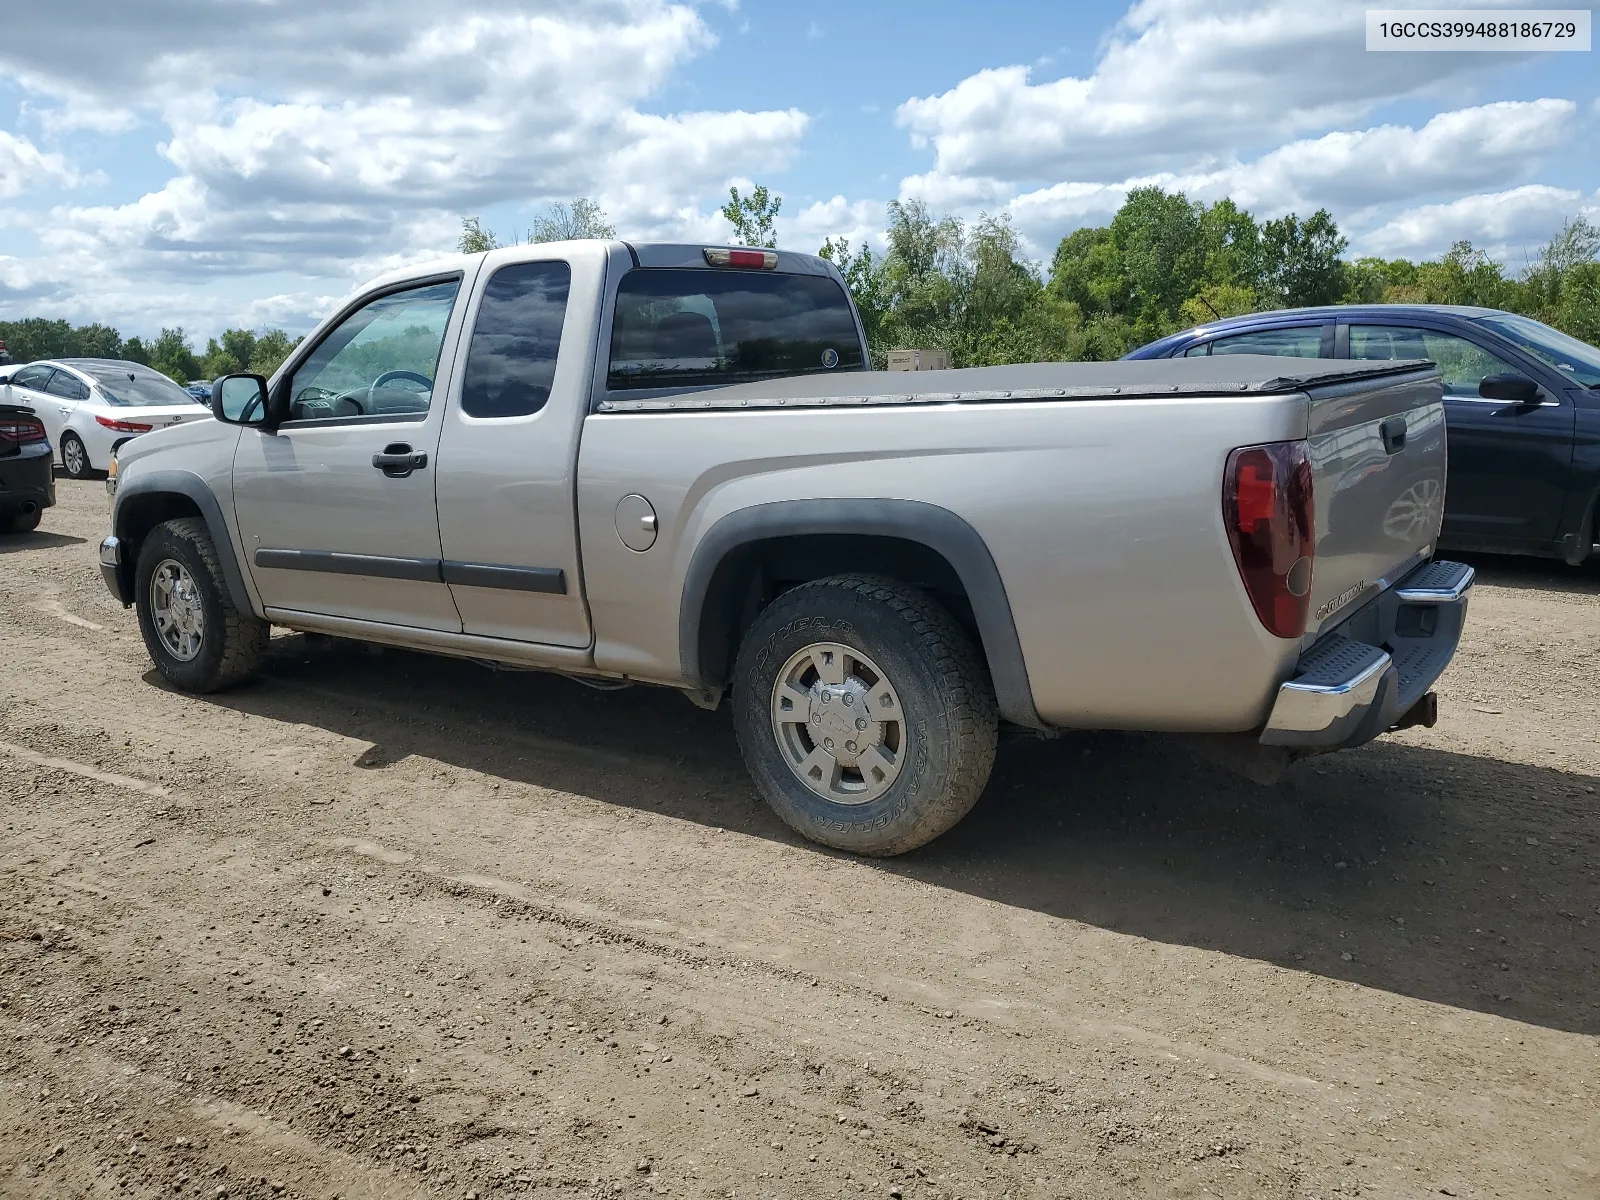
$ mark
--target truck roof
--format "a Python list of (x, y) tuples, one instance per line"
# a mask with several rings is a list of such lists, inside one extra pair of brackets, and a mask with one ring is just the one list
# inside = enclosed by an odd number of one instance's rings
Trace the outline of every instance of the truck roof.
[[(553, 250), (591, 252), (598, 246), (606, 252), (617, 249), (629, 254), (635, 267), (647, 269), (680, 268), (711, 269), (704, 256), (706, 249), (737, 249), (742, 248), (714, 242), (692, 243), (623, 241), (619, 239), (583, 239), (565, 242), (524, 243), (471, 254), (454, 254), (409, 265), (389, 272), (354, 289), (350, 295), (368, 291), (373, 287), (411, 279), (461, 270), (477, 258), (493, 255), (498, 263), (545, 257)], [(838, 272), (829, 261), (817, 255), (775, 249), (777, 273), (836, 276)]]

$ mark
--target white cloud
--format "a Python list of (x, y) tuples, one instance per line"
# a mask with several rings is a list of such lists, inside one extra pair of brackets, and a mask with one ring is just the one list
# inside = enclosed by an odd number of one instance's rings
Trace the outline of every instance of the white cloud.
[(0, 199), (12, 199), (26, 192), (48, 188), (72, 188), (87, 182), (98, 182), (104, 178), (97, 173), (86, 177), (71, 167), (61, 154), (41, 152), (29, 139), (0, 129)]
[(652, 113), (644, 108), (686, 63), (715, 43), (713, 33), (691, 6), (666, 0), (473, 0), (454, 8), (417, 0), (329, 6), (317, 0), (219, 6), (209, 0), (168, 0), (162, 22), (119, 0), (79, 0), (81, 22), (29, 5), (0, 46), (0, 69), (30, 93), (29, 118), (59, 127), (155, 118), (169, 133), (158, 149), (177, 172), (166, 185), (125, 204), (63, 207), (32, 219), (37, 240), (102, 296), (119, 292), (118, 281), (141, 275), (157, 283), (285, 272), (311, 279), (342, 280), (452, 247), (460, 213), (588, 195), (598, 198), (623, 233), (649, 236), (704, 228), (710, 220), (697, 206), (734, 177), (785, 169), (809, 123), (800, 110)]
[(885, 220), (885, 203), (869, 200), (848, 201), (843, 195), (836, 195), (825, 201), (816, 201), (792, 215), (780, 215), (777, 222), (780, 244), (806, 252), (815, 252), (828, 238), (841, 237), (847, 239), (853, 252), (869, 244), (881, 244)]
[(1180, 173), (1170, 171), (1133, 176), (1113, 182), (1064, 182), (1021, 192), (1004, 180), (931, 174), (906, 178), (901, 191), (922, 195), (934, 204), (970, 214), (980, 209), (1009, 211), (1032, 252), (1045, 258), (1057, 239), (1081, 225), (1105, 223), (1135, 186), (1156, 185), (1209, 203), (1228, 196), (1262, 218), (1328, 207), (1340, 221), (1355, 228), (1371, 222), (1373, 215), (1395, 204), (1468, 189), (1479, 189), (1526, 177), (1569, 141), (1578, 107), (1569, 100), (1543, 99), (1525, 102), (1501, 102), (1438, 114), (1419, 128), (1393, 124), (1293, 141), (1248, 162), (1235, 161), (1208, 171)]
[(916, 145), (932, 145), (938, 174), (1031, 180), (1070, 178), (1108, 182), (1158, 170), (1199, 170), (1245, 147), (1356, 119), (1386, 102), (1495, 64), (1498, 55), (1383, 55), (1364, 52), (1364, 1), (1330, 0), (1324, 3), (1264, 3), (1259, 0), (1143, 0), (1135, 4), (1108, 43), (1092, 76), (1035, 83), (1027, 66), (981, 70), (942, 94), (906, 100), (897, 113)]
[(1252, 162), (1184, 181), (1191, 192), (1211, 198), (1229, 195), (1243, 205), (1274, 215), (1297, 208), (1329, 207), (1352, 213), (1377, 205), (1442, 191), (1482, 187), (1527, 175), (1564, 144), (1572, 131), (1577, 105), (1568, 99), (1542, 99), (1528, 102), (1501, 102), (1438, 114), (1419, 129), (1398, 125), (1385, 125), (1361, 131), (1340, 131), (1287, 144)]
[(1586, 200), (1580, 191), (1540, 185), (1527, 185), (1504, 191), (1466, 196), (1449, 202), (1420, 206), (1404, 212), (1358, 239), (1357, 251), (1383, 256), (1432, 257), (1444, 252), (1454, 241), (1467, 240), (1498, 258), (1515, 260), (1518, 253), (1541, 244), (1558, 231), (1563, 221), (1581, 213), (1600, 219), (1600, 192)]

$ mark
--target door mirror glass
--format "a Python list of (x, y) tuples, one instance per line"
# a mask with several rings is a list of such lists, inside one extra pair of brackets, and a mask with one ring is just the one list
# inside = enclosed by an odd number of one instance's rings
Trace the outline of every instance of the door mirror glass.
[(1533, 406), (1540, 403), (1539, 386), (1531, 379), (1518, 373), (1497, 373), (1484, 376), (1479, 385), (1479, 395), (1484, 398), (1504, 401), (1521, 406)]
[(211, 408), (217, 420), (240, 425), (263, 425), (267, 419), (267, 381), (263, 376), (256, 374), (235, 374), (221, 377), (212, 386)]

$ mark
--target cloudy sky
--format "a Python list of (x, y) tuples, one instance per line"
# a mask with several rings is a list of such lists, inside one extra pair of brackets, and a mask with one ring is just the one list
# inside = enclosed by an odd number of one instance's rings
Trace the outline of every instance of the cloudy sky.
[(1041, 260), (1076, 226), (1104, 223), (1131, 185), (1155, 181), (1208, 200), (1229, 194), (1262, 217), (1328, 206), (1351, 236), (1353, 252), (1425, 257), (1467, 237), (1517, 265), (1571, 214), (1600, 215), (1600, 71), (1595, 54), (1366, 53), (1363, 5), (1337, 0), (1175, 0), (953, 3), (943, 0), (673, 2), (661, 0), (54, 0), (11, 6), (0, 41), (0, 318), (40, 315), (107, 321), (132, 334), (179, 322), (201, 337), (230, 324), (306, 327), (363, 277), (452, 248), (462, 214), (477, 213), (503, 235), (523, 230), (551, 199), (595, 196), (626, 237), (721, 240), (727, 231), (716, 211), (730, 182), (764, 181), (784, 196), (781, 244), (811, 251), (829, 234), (875, 238), (889, 199), (921, 196), (941, 212), (1008, 212)]

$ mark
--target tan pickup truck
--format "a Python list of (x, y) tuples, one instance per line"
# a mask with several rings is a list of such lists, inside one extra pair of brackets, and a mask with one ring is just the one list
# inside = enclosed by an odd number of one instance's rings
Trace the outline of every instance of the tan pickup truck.
[(111, 591), (137, 611), (153, 662), (175, 686), (206, 691), (244, 679), (262, 659), (270, 625), (563, 673), (585, 681), (672, 686), (707, 708), (731, 701), (740, 746), (760, 792), (795, 829), (823, 843), (871, 855), (905, 852), (954, 826), (984, 789), (1002, 726), (1021, 730), (1124, 729), (1219, 735), (1270, 763), (1362, 743), (1398, 725), (1433, 720), (1432, 683), (1450, 660), (1462, 628), (1471, 569), (1433, 560), (1446, 466), (1440, 383), (1432, 365), (1236, 357), (911, 372), (871, 372), (858, 317), (834, 267), (820, 258), (768, 250), (592, 241), (517, 247), (423, 266), (377, 280), (326, 320), (271, 379), (233, 375), (214, 385), (214, 421), (153, 433), (123, 447), (102, 564)]

